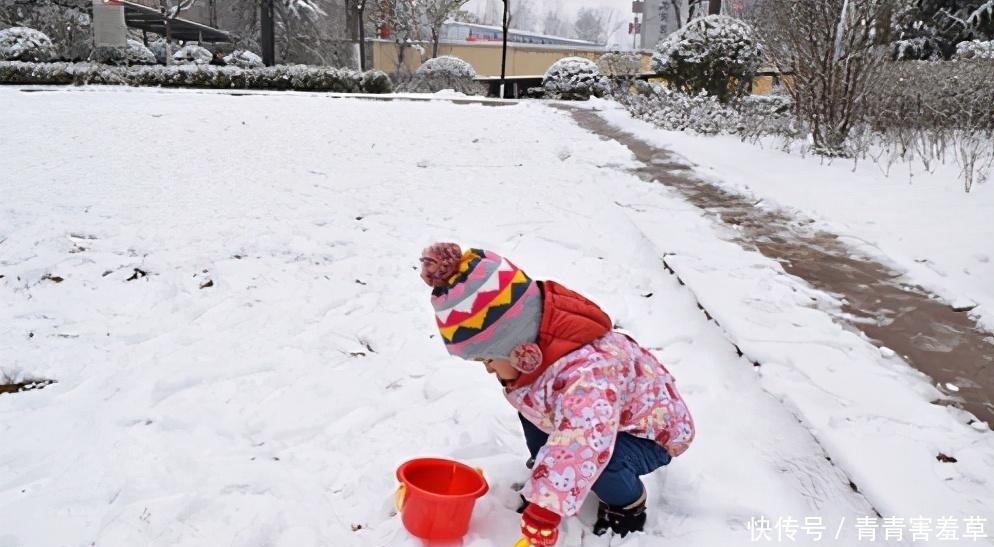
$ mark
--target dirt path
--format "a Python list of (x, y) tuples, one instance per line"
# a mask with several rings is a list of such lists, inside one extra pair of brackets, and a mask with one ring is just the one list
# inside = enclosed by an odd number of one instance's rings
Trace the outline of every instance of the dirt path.
[[(994, 335), (979, 329), (964, 310), (955, 310), (920, 287), (906, 284), (900, 274), (869, 258), (861, 256), (831, 233), (805, 228), (806, 222), (802, 219), (756, 208), (751, 200), (724, 190), (695, 177), (692, 168), (668, 150), (655, 147), (611, 126), (595, 113), (587, 110), (568, 109), (583, 128), (627, 146), (644, 165), (635, 171), (642, 179), (660, 183), (679, 191), (689, 202), (718, 216), (722, 221), (739, 229), (735, 241), (781, 263), (786, 271), (806, 281), (815, 288), (837, 295), (844, 303), (842, 311), (852, 318), (836, 318), (904, 357), (907, 362), (932, 378), (943, 392), (953, 398), (953, 404), (994, 425)], [(953, 384), (959, 391), (951, 391), (945, 384)]]

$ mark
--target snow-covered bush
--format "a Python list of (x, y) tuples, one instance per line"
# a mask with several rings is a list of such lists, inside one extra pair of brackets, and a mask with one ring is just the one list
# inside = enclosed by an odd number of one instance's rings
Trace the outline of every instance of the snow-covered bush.
[[(959, 43), (956, 47), (955, 59), (994, 59), (994, 41), (987, 41), (973, 40)], [(991, 78), (994, 79), (994, 74)]]
[[(158, 64), (165, 65), (167, 60), (167, 42), (164, 38), (160, 38), (151, 42), (150, 42), (148, 47), (155, 57)], [(168, 50), (169, 51), (176, 52), (177, 46), (170, 44)]]
[(90, 13), (90, 1), (80, 0), (0, 0), (0, 28), (17, 27), (26, 27), (40, 31), (49, 37), (55, 48), (55, 59), (71, 61), (89, 58), (93, 45), (93, 38)]
[(898, 40), (894, 43), (892, 57), (893, 60), (919, 60), (942, 59), (942, 54), (933, 37), (921, 36)]
[(388, 74), (380, 70), (375, 69), (364, 72), (361, 83), (362, 90), (366, 93), (391, 93), (393, 90), (393, 84)]
[(236, 50), (223, 58), (224, 62), (229, 66), (236, 66), (242, 68), (260, 68), (265, 66), (261, 57), (251, 51), (242, 49), (240, 50)]
[(994, 72), (994, 59), (974, 58), (948, 61), (915, 61), (891, 62), (884, 65), (877, 84), (863, 97), (868, 112), (866, 127), (890, 153), (890, 158), (919, 159), (928, 170), (932, 163), (947, 162), (950, 156), (960, 167), (965, 190), (969, 191), (973, 184), (987, 178), (994, 155), (994, 87), (991, 83)]
[(48, 36), (41, 32), (27, 27), (12, 27), (0, 31), (0, 61), (46, 62), (55, 58), (56, 52), (54, 45)]
[(318, 89), (335, 92), (357, 93), (361, 91), (362, 74), (355, 70), (332, 67), (323, 67), (319, 70), (314, 70), (308, 65), (280, 65), (255, 70), (264, 74), (271, 74), (274, 80), (288, 79), (292, 89), (301, 89), (305, 90)]
[(752, 28), (741, 20), (722, 15), (712, 15), (696, 19), (658, 43), (650, 61), (652, 69), (665, 79), (671, 86), (688, 94), (704, 92), (724, 102), (742, 94), (760, 62), (760, 53)]
[(114, 48), (116, 47), (98, 47), (93, 50), (93, 60), (104, 64), (121, 65), (145, 65), (156, 64), (156, 57), (149, 48), (140, 42), (128, 38), (126, 47)]
[(419, 66), (410, 80), (399, 86), (401, 91), (431, 93), (449, 89), (468, 94), (483, 94), (483, 86), (475, 80), (477, 76), (475, 69), (467, 62), (459, 58), (451, 56), (442, 56), (429, 59)]
[(994, 72), (994, 59), (975, 58), (946, 61), (922, 61), (888, 62), (882, 68), (878, 84), (870, 89), (865, 98), (870, 122), (877, 131), (900, 127), (919, 127), (927, 129), (962, 129), (971, 128), (994, 130), (994, 87), (991, 83)]
[[(372, 74), (343, 68), (296, 65), (284, 65), (254, 69), (243, 69), (235, 67), (191, 64), (167, 66), (115, 66), (92, 63), (33, 63), (0, 61), (0, 84), (79, 85), (115, 85), (242, 89), (255, 89), (384, 93), (383, 82), (375, 70)], [(367, 88), (363, 85), (368, 82), (373, 87)]]
[(625, 106), (634, 117), (647, 121), (663, 129), (681, 131), (690, 131), (702, 134), (734, 134), (746, 140), (771, 135), (792, 138), (800, 137), (802, 129), (793, 112), (792, 100), (787, 96), (778, 94), (748, 96), (725, 103), (703, 93), (690, 96), (662, 85), (636, 80), (634, 84), (635, 93), (616, 97), (620, 103)]
[(179, 64), (187, 64), (206, 65), (210, 63), (213, 56), (211, 52), (204, 47), (194, 44), (186, 44), (172, 55), (173, 61)]
[(739, 125), (739, 115), (735, 110), (722, 104), (714, 97), (703, 94), (691, 96), (658, 84), (648, 84), (639, 82), (639, 92), (625, 99), (625, 105), (634, 117), (647, 121), (665, 130), (690, 131), (705, 134), (734, 133)]
[(570, 100), (588, 100), (591, 96), (602, 97), (609, 91), (609, 84), (601, 73), (596, 63), (588, 59), (580, 57), (567, 57), (557, 60), (544, 74), (542, 87), (546, 96), (552, 98)]
[(804, 128), (795, 115), (793, 102), (789, 95), (781, 93), (772, 93), (764, 95), (748, 95), (732, 101), (730, 105), (738, 114), (738, 126), (735, 132), (742, 138), (753, 138), (771, 135), (792, 138), (799, 138), (803, 136)]
[(615, 95), (623, 95), (629, 93), (632, 85), (641, 72), (641, 55), (636, 52), (615, 52), (604, 53), (597, 61), (598, 68), (605, 77), (610, 86), (611, 93)]
[(430, 78), (453, 78), (465, 80), (471, 80), (477, 78), (477, 73), (471, 64), (457, 57), (451, 56), (440, 56), (428, 60), (418, 67), (415, 73), (417, 75)]
[(641, 56), (639, 53), (630, 51), (614, 51), (602, 54), (596, 63), (599, 70), (603, 75), (615, 77), (632, 77), (641, 73)]

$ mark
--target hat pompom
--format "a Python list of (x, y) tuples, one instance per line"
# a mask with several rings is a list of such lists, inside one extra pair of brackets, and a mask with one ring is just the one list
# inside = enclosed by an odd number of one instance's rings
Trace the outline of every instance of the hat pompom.
[(420, 276), (425, 283), (433, 287), (445, 287), (452, 276), (456, 274), (463, 254), (459, 244), (447, 242), (438, 242), (424, 249), (420, 258), (421, 268)]
[(525, 373), (529, 373), (538, 369), (542, 362), (543, 358), (543, 354), (540, 347), (534, 343), (526, 343), (516, 346), (512, 351), (510, 357), (510, 361), (513, 368)]

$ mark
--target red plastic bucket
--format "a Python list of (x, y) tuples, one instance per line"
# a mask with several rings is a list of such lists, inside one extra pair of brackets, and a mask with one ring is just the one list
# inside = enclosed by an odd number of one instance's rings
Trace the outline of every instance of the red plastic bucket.
[(462, 538), (467, 532), (476, 499), (484, 495), (490, 489), (481, 471), (452, 460), (436, 458), (420, 458), (405, 462), (395, 471), (400, 484), (396, 494), (397, 508), (406, 529), (413, 535), (423, 539), (442, 540), (453, 540)]

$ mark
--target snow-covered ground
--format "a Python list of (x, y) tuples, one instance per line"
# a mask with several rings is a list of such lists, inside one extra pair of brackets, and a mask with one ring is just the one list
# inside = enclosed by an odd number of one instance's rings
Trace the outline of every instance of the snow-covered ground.
[[(810, 306), (819, 294), (785, 273), (776, 262), (723, 240), (724, 230), (662, 185), (646, 184), (627, 171), (634, 161), (625, 147), (580, 130), (565, 113), (534, 103), (505, 106), (334, 98), (324, 94), (200, 92), (98, 88), (51, 89), (32, 93), (0, 87), (0, 372), (12, 380), (57, 379), (44, 389), (0, 397), (0, 547), (97, 546), (419, 546), (393, 513), (394, 470), (405, 460), (427, 454), (453, 458), (483, 469), (492, 491), (478, 501), (465, 546), (508, 546), (518, 537), (513, 484), (526, 478), (525, 449), (515, 415), (482, 367), (448, 357), (436, 335), (426, 288), (417, 275), (419, 249), (437, 239), (490, 248), (510, 257), (534, 277), (552, 277), (590, 295), (671, 368), (697, 422), (698, 438), (688, 452), (648, 479), (652, 498), (647, 533), (623, 539), (589, 537), (592, 504), (566, 525), (564, 545), (690, 546), (771, 544), (822, 545), (994, 544), (994, 436), (950, 409), (928, 403), (938, 394), (923, 377)], [(981, 185), (965, 198), (955, 182), (876, 180), (833, 166), (722, 142), (727, 154), (714, 154), (701, 141), (632, 124), (631, 129), (687, 155), (714, 177), (814, 215), (907, 268), (908, 276), (990, 305), (989, 221), (994, 187)], [(725, 326), (747, 334), (744, 351), (764, 358), (759, 370), (737, 354), (727, 334), (698, 309), (698, 300)], [(688, 285), (661, 268), (664, 253)], [(807, 182), (802, 190), (789, 186), (786, 173)], [(921, 236), (954, 229), (959, 239)], [(827, 190), (826, 176), (847, 190)]]

